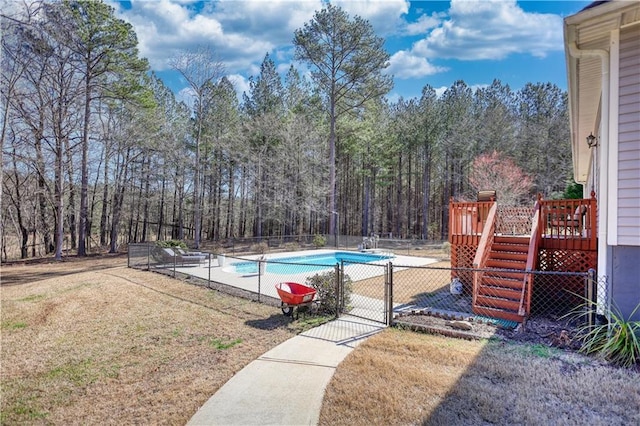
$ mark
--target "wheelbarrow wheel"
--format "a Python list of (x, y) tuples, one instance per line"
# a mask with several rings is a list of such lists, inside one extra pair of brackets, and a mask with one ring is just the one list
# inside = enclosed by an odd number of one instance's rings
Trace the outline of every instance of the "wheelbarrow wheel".
[(292, 306), (285, 306), (283, 302), (281, 302), (281, 309), (284, 315), (288, 316), (292, 316), (294, 311), (294, 307)]

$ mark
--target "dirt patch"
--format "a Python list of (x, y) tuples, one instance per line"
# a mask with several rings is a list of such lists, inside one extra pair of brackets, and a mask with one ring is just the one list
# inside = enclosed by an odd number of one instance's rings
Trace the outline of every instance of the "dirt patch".
[[(432, 315), (418, 314), (413, 314), (398, 318), (396, 325), (402, 328), (407, 328), (412, 330), (453, 337), (468, 339), (487, 339), (500, 336), (499, 332), (500, 328), (494, 325), (484, 322), (474, 320), (470, 318), (461, 317), (457, 318), (453, 317), (437, 317)], [(464, 327), (467, 323), (469, 327)]]
[(575, 326), (566, 321), (541, 317), (530, 318), (526, 323), (514, 329), (501, 329), (497, 332), (502, 336), (512, 341), (523, 343), (537, 344), (574, 351), (578, 351), (581, 345), (579, 340), (575, 339)]
[[(515, 342), (559, 348), (576, 352), (580, 350), (580, 342), (575, 337), (575, 327), (566, 321), (554, 320), (547, 318), (540, 317), (529, 319), (525, 324), (520, 324), (515, 327), (505, 327), (464, 315), (432, 314), (425, 314), (421, 312), (402, 316), (397, 319), (397, 324), (402, 327), (414, 330), (454, 337), (473, 339), (497, 338)], [(468, 321), (472, 328), (471, 330), (459, 330), (452, 326), (451, 321), (456, 319)]]

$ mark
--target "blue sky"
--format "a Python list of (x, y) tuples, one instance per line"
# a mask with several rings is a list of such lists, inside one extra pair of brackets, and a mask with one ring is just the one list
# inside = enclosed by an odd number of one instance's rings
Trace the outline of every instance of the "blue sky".
[[(498, 79), (518, 91), (525, 83), (551, 82), (566, 91), (566, 74), (563, 43), (563, 19), (579, 11), (591, 2), (583, 1), (452, 0), (446, 1), (364, 0), (331, 1), (341, 7), (351, 16), (358, 15), (370, 21), (377, 34), (386, 40), (386, 48), (391, 57), (388, 72), (394, 75), (395, 87), (389, 95), (389, 99), (419, 97), (423, 87), (429, 84), (440, 94), (458, 80), (463, 80), (471, 87), (483, 87)], [(106, 0), (115, 8), (118, 16), (132, 24), (138, 36), (141, 55), (149, 59), (152, 68), (179, 97), (188, 99), (186, 84), (167, 66), (170, 59), (186, 49), (208, 44), (215, 50), (239, 94), (248, 89), (248, 78), (259, 74), (260, 64), (268, 52), (283, 75), (292, 63), (303, 72), (307, 71), (304, 64), (293, 63), (293, 32), (313, 18), (313, 13), (323, 7), (323, 0), (283, 1), (267, 0), (192, 1), (188, 0), (134, 0), (126, 1)]]

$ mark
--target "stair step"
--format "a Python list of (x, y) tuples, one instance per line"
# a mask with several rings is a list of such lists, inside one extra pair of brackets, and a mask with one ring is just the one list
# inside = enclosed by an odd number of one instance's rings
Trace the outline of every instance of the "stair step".
[(528, 253), (528, 244), (526, 245), (509, 244), (499, 243), (494, 242), (491, 247), (492, 251), (506, 252), (513, 253)]
[(517, 261), (497, 259), (489, 258), (486, 263), (486, 268), (495, 268), (515, 270), (520, 270), (524, 271), (526, 266), (526, 262), (521, 261)]
[(522, 296), (522, 292), (521, 290), (506, 288), (489, 286), (485, 285), (481, 285), (478, 289), (478, 295), (494, 297), (516, 301), (519, 303)]
[(519, 252), (499, 251), (495, 250), (495, 245), (490, 253), (489, 258), (491, 259), (510, 260), (526, 262), (528, 256), (527, 252)]
[(524, 276), (520, 279), (516, 279), (499, 276), (488, 275), (488, 273), (485, 273), (482, 278), (482, 285), (487, 286), (494, 287), (498, 287), (516, 290), (521, 291), (523, 284)]
[(484, 273), (484, 277), (499, 278), (505, 278), (522, 281), (524, 280), (525, 272), (516, 272), (504, 270), (496, 270), (494, 271), (488, 271)]
[(476, 306), (494, 308), (505, 310), (517, 313), (520, 307), (520, 301), (518, 300), (505, 299), (501, 298), (488, 296), (484, 295), (476, 295)]
[(517, 314), (519, 313), (510, 312), (498, 309), (494, 309), (486, 307), (473, 306), (473, 313), (477, 315), (487, 316), (487, 317), (504, 319), (507, 320), (522, 323), (524, 319), (524, 316)]
[(530, 237), (526, 236), (504, 236), (495, 235), (494, 238), (494, 243), (504, 244), (529, 245)]
[(480, 315), (512, 321), (520, 322), (524, 321), (524, 308), (521, 312), (521, 301), (525, 275), (525, 271), (530, 241), (530, 236), (513, 236), (495, 235), (490, 250), (489, 257), (484, 265), (491, 270), (482, 273), (480, 282), (475, 289), (473, 312)]

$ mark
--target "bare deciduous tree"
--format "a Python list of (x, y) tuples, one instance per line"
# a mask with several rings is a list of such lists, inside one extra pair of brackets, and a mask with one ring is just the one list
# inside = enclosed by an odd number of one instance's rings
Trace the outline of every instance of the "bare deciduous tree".
[(193, 149), (195, 153), (194, 168), (194, 184), (193, 188), (194, 206), (194, 243), (196, 248), (200, 247), (201, 231), (201, 214), (202, 204), (200, 195), (201, 191), (201, 148), (204, 118), (204, 112), (211, 99), (212, 91), (208, 89), (216, 83), (224, 74), (224, 68), (222, 64), (217, 58), (212, 48), (206, 46), (202, 46), (181, 54), (173, 58), (170, 62), (171, 67), (182, 75), (188, 83), (193, 99), (193, 117), (195, 121), (195, 126), (193, 138)]

